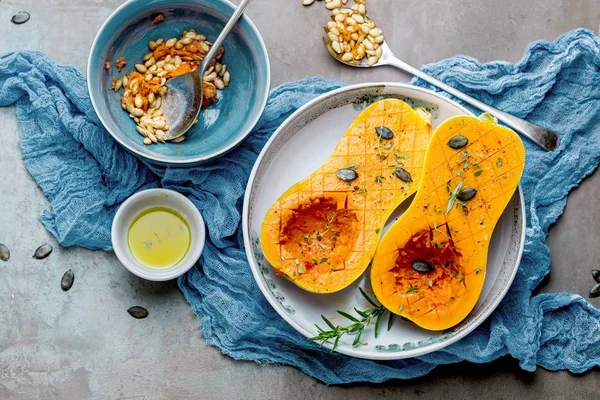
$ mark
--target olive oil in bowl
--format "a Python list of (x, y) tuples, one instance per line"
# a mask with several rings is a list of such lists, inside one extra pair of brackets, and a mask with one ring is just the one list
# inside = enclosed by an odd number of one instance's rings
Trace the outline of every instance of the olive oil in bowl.
[(189, 251), (192, 240), (190, 226), (183, 216), (177, 212), (167, 207), (153, 207), (143, 211), (135, 217), (128, 230), (127, 239), (130, 252), (137, 261), (147, 267), (160, 269), (172, 267), (181, 261)]

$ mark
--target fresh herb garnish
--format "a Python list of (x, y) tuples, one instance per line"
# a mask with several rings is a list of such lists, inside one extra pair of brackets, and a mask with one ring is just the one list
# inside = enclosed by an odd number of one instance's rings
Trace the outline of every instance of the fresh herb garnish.
[(381, 184), (383, 180), (384, 179), (386, 179), (381, 175), (377, 175), (379, 176), (376, 176), (374, 180), (375, 182), (376, 183)]
[(360, 194), (366, 194), (368, 191), (366, 187), (361, 187), (358, 192)]
[(412, 286), (412, 284), (410, 284), (410, 286), (406, 293), (408, 294), (409, 293), (413, 293), (418, 291), (418, 287)]
[(464, 183), (464, 180), (461, 180), (457, 185), (454, 190), (451, 194), (447, 204), (446, 215), (451, 211), (457, 199), (457, 196), (461, 189)]
[(349, 165), (345, 168), (348, 169), (356, 169), (359, 165), (355, 163)]
[[(362, 311), (354, 308), (359, 317), (354, 316), (338, 309), (337, 313), (351, 321), (351, 324), (343, 326), (341, 325), (335, 325), (327, 318), (323, 314), (321, 317), (329, 329), (325, 329), (316, 324), (315, 325), (318, 331), (316, 336), (310, 338), (308, 340), (319, 341), (321, 345), (328, 341), (333, 340), (333, 345), (331, 351), (334, 351), (337, 347), (341, 338), (347, 334), (354, 334), (355, 338), (352, 344), (354, 346), (358, 345), (364, 330), (375, 319), (375, 325), (374, 334), (376, 339), (378, 337), (381, 320), (387, 309), (383, 306), (378, 304), (373, 300), (359, 287), (360, 292), (367, 301), (372, 307)], [(391, 312), (387, 326), (388, 332), (391, 328), (393, 323), (393, 315)]]
[(461, 274), (459, 281), (459, 283), (460, 283), (464, 282), (465, 276), (464, 274)]
[(321, 257), (320, 263), (325, 263), (329, 260), (327, 258), (323, 257), (322, 259)]
[(377, 235), (380, 231), (380, 228), (378, 227), (377, 228), (376, 226), (375, 231)]
[(322, 239), (322, 237), (321, 233), (317, 231), (315, 235), (317, 240), (321, 241)]
[(496, 163), (496, 167), (497, 166), (499, 167), (503, 165), (503, 159), (499, 157)]
[(477, 170), (479, 171), (475, 171), (474, 174), (475, 177), (479, 177), (483, 172), (483, 170)]

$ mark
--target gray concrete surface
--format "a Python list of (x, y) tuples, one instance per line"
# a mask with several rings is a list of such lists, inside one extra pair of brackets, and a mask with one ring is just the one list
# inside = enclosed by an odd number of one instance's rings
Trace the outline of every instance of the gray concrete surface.
[[(0, 152), (0, 240), (12, 249), (12, 260), (0, 266), (0, 399), (54, 398), (69, 399), (141, 399), (218, 398), (296, 399), (427, 398), (599, 398), (598, 370), (577, 377), (566, 372), (521, 372), (514, 360), (506, 359), (484, 366), (465, 364), (439, 368), (427, 377), (407, 382), (390, 382), (383, 385), (357, 385), (329, 388), (293, 368), (234, 361), (205, 344), (198, 331), (198, 322), (174, 282), (159, 284), (144, 282), (127, 273), (112, 254), (73, 248), (59, 248), (37, 219), (48, 203), (23, 166), (18, 145), (18, 130), (12, 108), (0, 108), (2, 146)], [(552, 38), (577, 26), (597, 30), (600, 22), (599, 0), (379, 0), (371, 2), (371, 14), (385, 30), (393, 51), (413, 64), (420, 65), (459, 53), (467, 54), (484, 61), (498, 59), (517, 61), (529, 41)], [(60, 62), (85, 70), (88, 49), (99, 26), (122, 0), (4, 0), (0, 2), (0, 52), (31, 49), (43, 50)], [(247, 11), (264, 36), (272, 61), (273, 85), (315, 73), (356, 83), (377, 80), (405, 81), (409, 78), (394, 70), (359, 71), (347, 69), (327, 58), (319, 46), (319, 27), (326, 16), (321, 3), (305, 10), (298, 0), (255, 0)], [(597, 172), (570, 196), (565, 214), (552, 229), (549, 240), (553, 256), (553, 269), (542, 291), (569, 291), (585, 296), (592, 283), (589, 270), (600, 264), (600, 246), (596, 245), (600, 230), (600, 176)], [(44, 241), (58, 247), (52, 257), (36, 263), (31, 258), (32, 251)], [(125, 311), (130, 305), (142, 305), (151, 310), (151, 317), (143, 321), (132, 320)], [(59, 289), (60, 276), (70, 267), (76, 272), (75, 286), (66, 294)], [(8, 23), (13, 12), (28, 10), (33, 16), (26, 25), (16, 26)]]

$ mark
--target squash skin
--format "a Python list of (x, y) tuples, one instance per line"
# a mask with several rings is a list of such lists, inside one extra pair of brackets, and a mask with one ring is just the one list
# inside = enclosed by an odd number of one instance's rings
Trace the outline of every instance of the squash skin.
[[(469, 314), (478, 300), (485, 280), (488, 249), (494, 228), (518, 186), (525, 165), (525, 149), (518, 135), (488, 117), (459, 116), (447, 120), (436, 129), (427, 150), (423, 173), (417, 194), (408, 210), (391, 226), (382, 239), (373, 260), (371, 272), (371, 281), (375, 296), (387, 309), (412, 321), (424, 329), (443, 330), (455, 326)], [(462, 188), (474, 188), (478, 192), (462, 206), (456, 202), (447, 214), (450, 195), (462, 180)], [(411, 263), (412, 259), (421, 259), (433, 265), (435, 271), (423, 274), (414, 270)], [(459, 134), (468, 138), (468, 145), (459, 149), (454, 149), (447, 145), (448, 141)]]
[[(432, 133), (431, 125), (404, 102), (396, 99), (384, 99), (369, 106), (357, 117), (325, 163), (316, 171), (284, 192), (268, 211), (263, 222), (260, 237), (261, 246), (264, 254), (276, 273), (290, 280), (303, 289), (315, 293), (332, 293), (347, 287), (365, 271), (375, 252), (384, 223), (397, 206), (416, 191), (421, 174), (426, 148)], [(336, 176), (337, 170), (353, 165), (359, 177), (349, 184)], [(401, 163), (403, 168), (412, 176), (412, 182), (405, 182), (394, 175), (397, 163)], [(394, 132), (394, 137), (390, 140), (379, 139), (375, 127), (385, 126)]]

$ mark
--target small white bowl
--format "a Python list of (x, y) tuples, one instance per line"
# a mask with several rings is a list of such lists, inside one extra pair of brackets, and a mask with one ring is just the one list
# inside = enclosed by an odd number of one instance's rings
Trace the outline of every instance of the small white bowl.
[[(206, 236), (204, 221), (200, 213), (193, 203), (184, 196), (174, 191), (165, 189), (149, 189), (135, 194), (126, 200), (118, 210), (113, 221), (111, 234), (113, 249), (119, 260), (129, 271), (141, 278), (153, 281), (166, 281), (176, 278), (189, 270), (199, 258), (203, 250)], [(181, 261), (169, 268), (151, 268), (142, 264), (134, 257), (129, 248), (127, 237), (129, 228), (136, 217), (145, 210), (153, 207), (166, 207), (178, 212), (189, 224), (192, 239), (189, 251)]]

